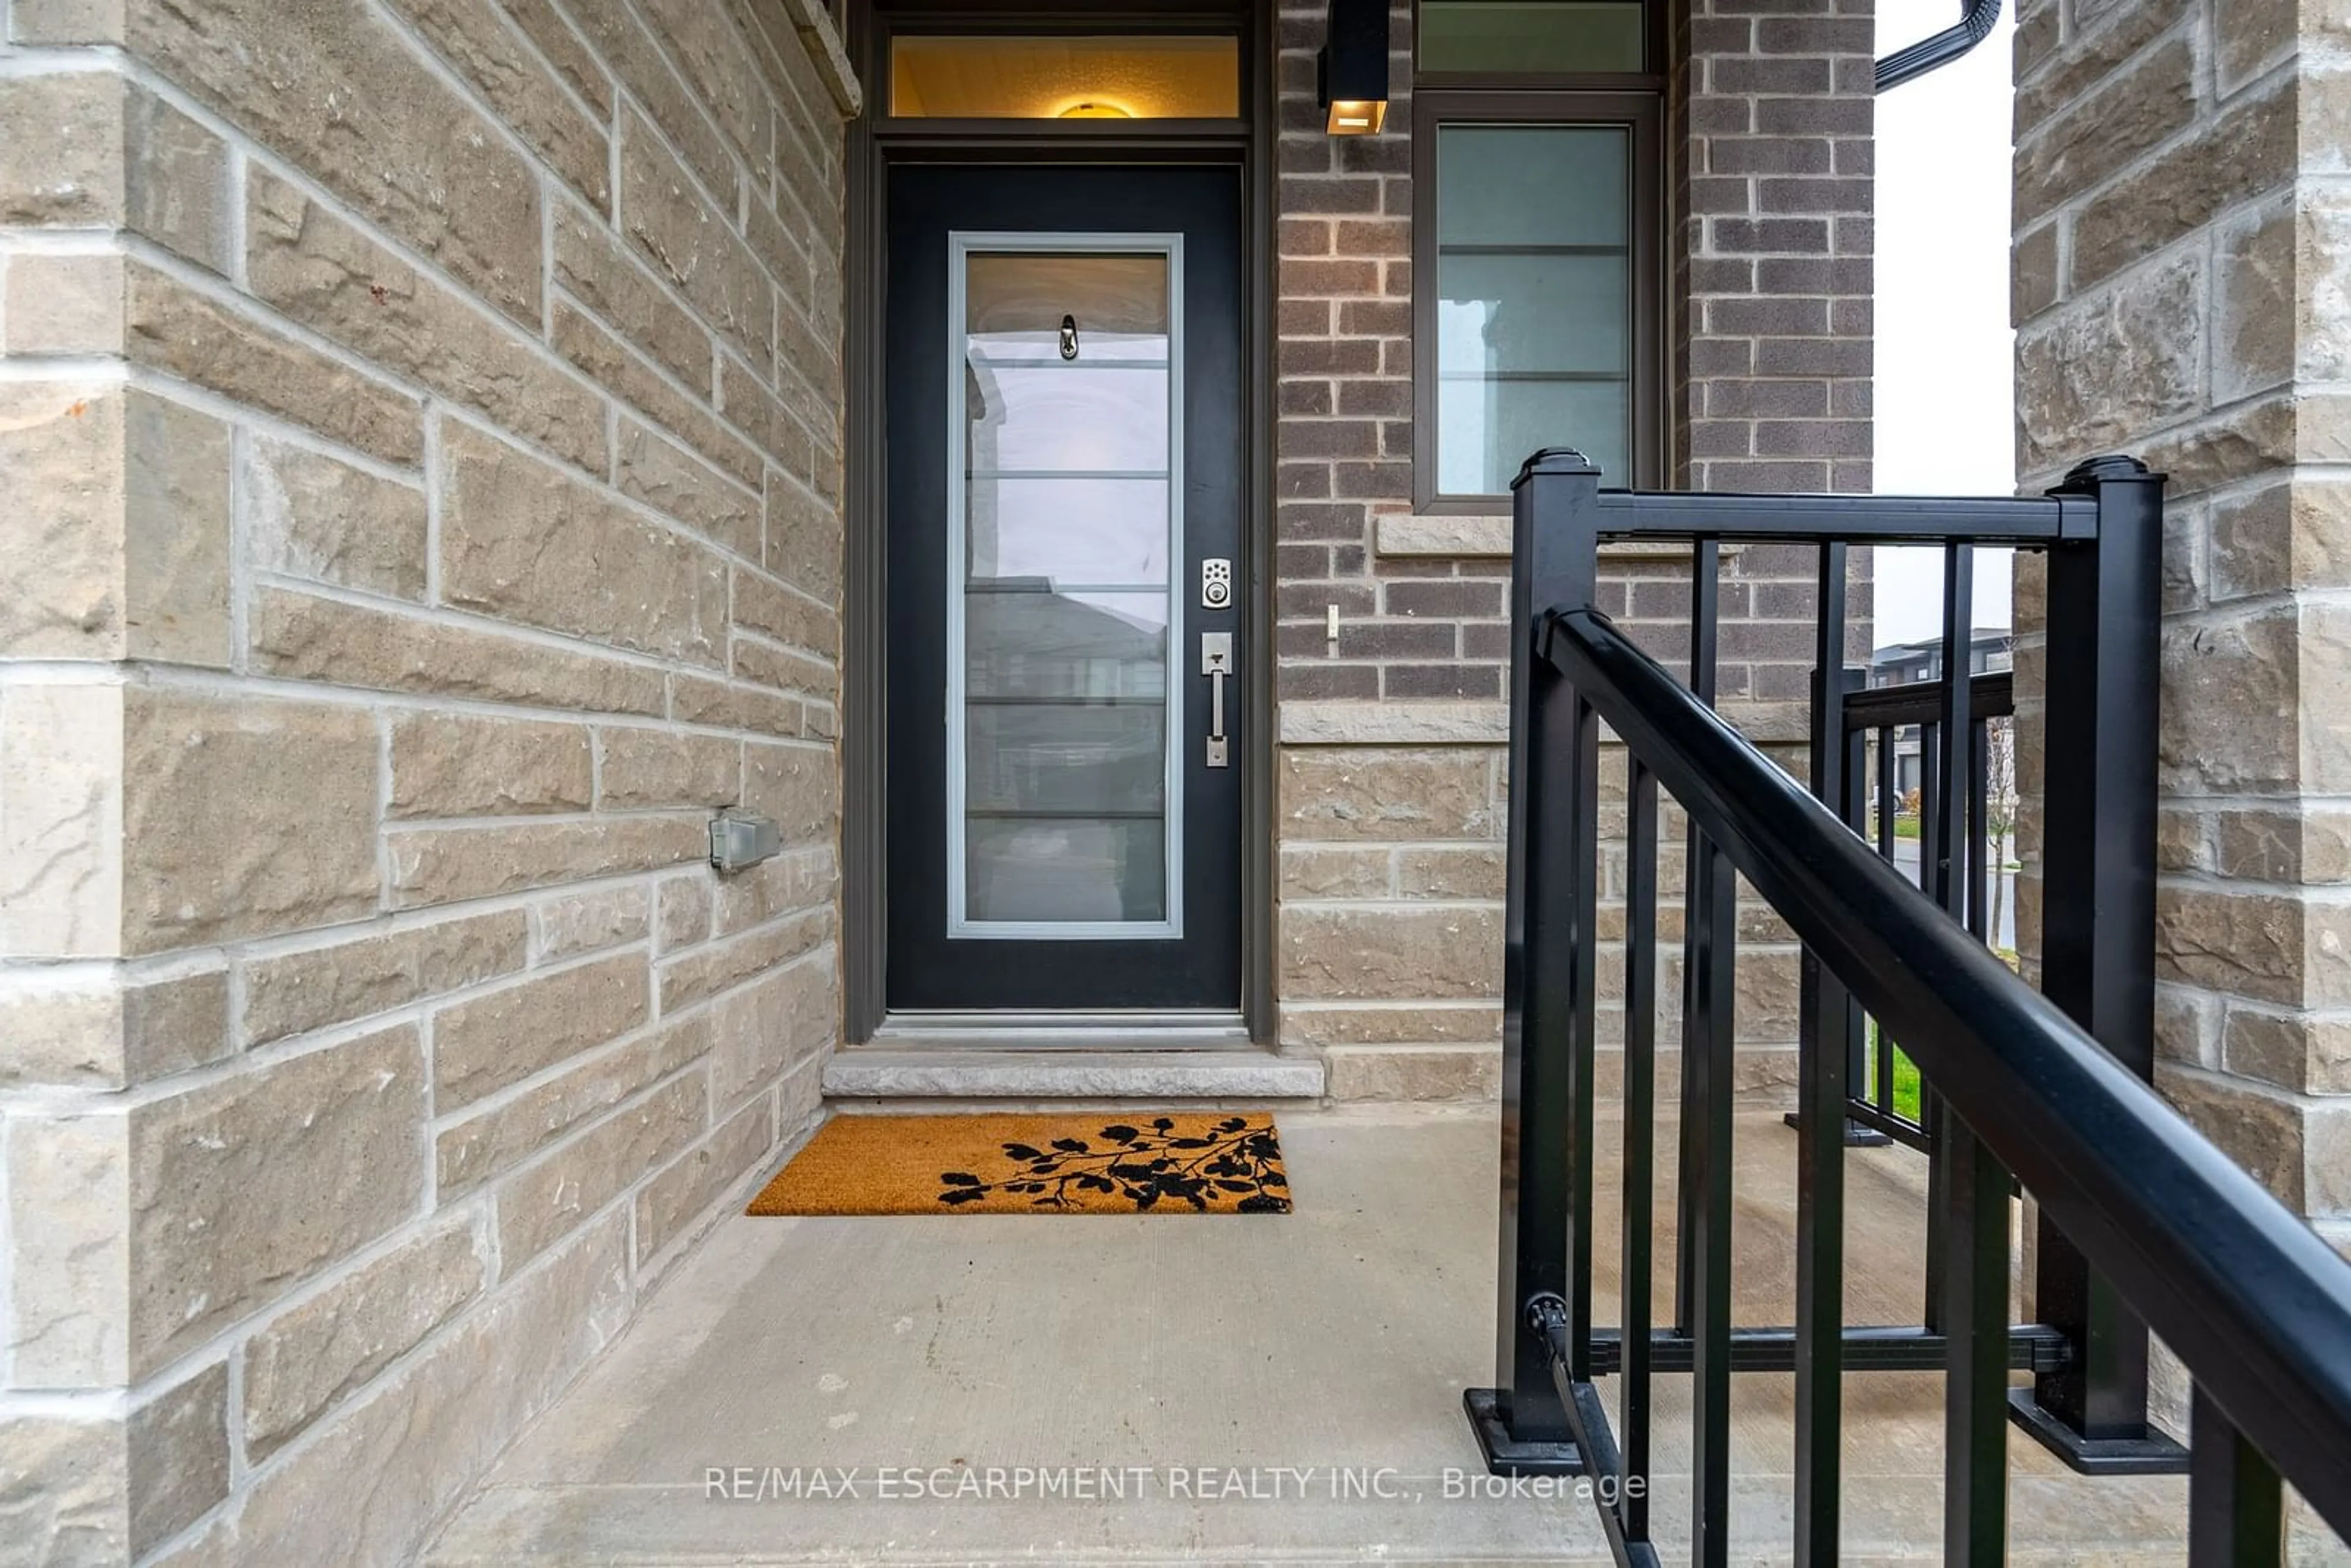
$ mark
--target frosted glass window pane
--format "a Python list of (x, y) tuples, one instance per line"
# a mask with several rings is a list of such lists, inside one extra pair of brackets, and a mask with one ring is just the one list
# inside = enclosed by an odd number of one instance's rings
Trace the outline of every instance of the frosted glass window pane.
[(1638, 72), (1646, 68), (1646, 29), (1643, 5), (1625, 0), (1421, 0), (1416, 32), (1416, 68), (1425, 72), (1510, 75)]
[(1622, 126), (1452, 125), (1438, 127), (1437, 270), (1437, 493), (1447, 495), (1500, 495), (1528, 455), (1543, 445), (1575, 444), (1601, 465), (1605, 484), (1630, 485), (1633, 360), (1629, 131)]
[(1145, 120), (1165, 118), (1232, 119), (1239, 116), (1239, 47), (1235, 37), (1034, 37), (901, 36), (892, 42), (890, 114), (896, 118)]
[(1008, 818), (974, 820), (968, 826), (967, 869), (970, 918), (981, 921), (1141, 923), (1168, 919), (1165, 826), (1159, 821)]

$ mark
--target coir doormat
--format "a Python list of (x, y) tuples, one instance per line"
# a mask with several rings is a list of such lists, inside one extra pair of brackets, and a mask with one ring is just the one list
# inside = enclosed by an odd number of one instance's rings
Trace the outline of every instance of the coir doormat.
[(754, 1216), (954, 1214), (1288, 1213), (1291, 1207), (1275, 1125), (1270, 1115), (1211, 1113), (1124, 1117), (1100, 1113), (843, 1115), (830, 1120), (752, 1201), (747, 1212)]

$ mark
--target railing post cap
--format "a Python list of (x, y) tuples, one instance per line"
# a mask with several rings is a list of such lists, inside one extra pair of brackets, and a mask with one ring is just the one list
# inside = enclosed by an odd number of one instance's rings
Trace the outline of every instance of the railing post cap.
[(1513, 491), (1536, 475), (1598, 475), (1601, 471), (1584, 454), (1572, 447), (1560, 446), (1539, 449), (1526, 460), (1511, 486)]
[(2128, 455), (2108, 454), (2091, 456), (2076, 464), (2051, 493), (2086, 493), (2101, 483), (2131, 479), (2161, 478), (2143, 461)]

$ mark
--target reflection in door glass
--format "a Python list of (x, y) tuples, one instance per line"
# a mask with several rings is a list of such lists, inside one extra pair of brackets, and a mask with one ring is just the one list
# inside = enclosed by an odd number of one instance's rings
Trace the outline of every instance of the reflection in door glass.
[(957, 521), (950, 716), (950, 930), (1019, 924), (1038, 936), (1121, 936), (1175, 934), (1176, 803), (1172, 794), (1170, 658), (1176, 529), (1170, 469), (1176, 445), (1172, 244), (1129, 248), (1093, 235), (1076, 248), (962, 252)]

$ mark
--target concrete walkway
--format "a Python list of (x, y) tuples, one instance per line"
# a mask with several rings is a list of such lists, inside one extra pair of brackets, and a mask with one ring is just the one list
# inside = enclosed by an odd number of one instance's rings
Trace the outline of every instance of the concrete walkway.
[[(1496, 1137), (1489, 1110), (1279, 1113), (1299, 1210), (1292, 1216), (730, 1219), (676, 1273), (622, 1342), (512, 1450), (455, 1516), (426, 1561), (444, 1565), (858, 1563), (1606, 1562), (1589, 1502), (1448, 1495), (1483, 1474), (1458, 1405), (1462, 1386), (1490, 1382)], [(1848, 1553), (1873, 1559), (1938, 1555), (1940, 1385), (1934, 1376), (1884, 1375), (1848, 1385)], [(2184, 1482), (2074, 1479), (2017, 1437), (2011, 1498), (2016, 1560), (2179, 1562)], [(1773, 1117), (1755, 1115), (1739, 1128), (1742, 1319), (1783, 1321), (1794, 1139)], [(1767, 1562), (1788, 1552), (1789, 1377), (1746, 1376), (1738, 1383), (1736, 1454), (1741, 1557)], [(1917, 1236), (1916, 1157), (1893, 1149), (1861, 1154), (1854, 1163), (1856, 1259)], [(1656, 1492), (1662, 1529), (1687, 1513), (1678, 1382), (1662, 1378)], [(1853, 1312), (1915, 1313), (1916, 1256), (1857, 1279)]]

